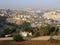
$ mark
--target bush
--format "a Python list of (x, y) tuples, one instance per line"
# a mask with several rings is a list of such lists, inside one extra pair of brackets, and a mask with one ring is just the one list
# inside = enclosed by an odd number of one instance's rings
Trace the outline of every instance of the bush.
[(52, 43), (58, 43), (59, 41), (60, 40), (54, 39), (51, 37), (48, 41)]
[(13, 37), (13, 40), (17, 42), (19, 42), (24, 41), (23, 37), (19, 34), (15, 34)]

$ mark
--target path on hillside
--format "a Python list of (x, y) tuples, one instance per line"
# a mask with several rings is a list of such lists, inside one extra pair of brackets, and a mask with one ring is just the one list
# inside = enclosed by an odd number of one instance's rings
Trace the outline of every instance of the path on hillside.
[[(39, 37), (30, 39), (33, 40), (49, 40), (51, 37), (51, 36), (41, 36)], [(59, 40), (60, 40), (60, 36), (52, 36), (52, 39), (53, 38)]]
[[(39, 36), (41, 37), (31, 38), (26, 38), (26, 40), (49, 40), (51, 37), (51, 36)], [(13, 40), (13, 37), (9, 37), (7, 38), (0, 38), (0, 40)], [(53, 37), (52, 38), (60, 40), (60, 36), (52, 36)]]
[(13, 38), (11, 37), (7, 37), (9, 38), (0, 38), (0, 40), (13, 40)]

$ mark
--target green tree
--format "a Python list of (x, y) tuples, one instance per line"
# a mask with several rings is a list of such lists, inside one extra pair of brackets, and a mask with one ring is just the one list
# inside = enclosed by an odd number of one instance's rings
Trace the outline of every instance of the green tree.
[(30, 24), (29, 22), (24, 21), (24, 22), (21, 26), (22, 31), (33, 32), (33, 28)]
[(17, 33), (13, 36), (13, 40), (17, 42), (19, 42), (24, 41), (23, 37), (18, 33)]
[(16, 28), (13, 28), (11, 29), (8, 28), (4, 30), (4, 34), (7, 35), (5, 34), (10, 34), (16, 32)]
[(56, 35), (58, 33), (59, 29), (58, 27), (52, 26), (51, 26), (49, 30), (49, 34), (52, 35)]

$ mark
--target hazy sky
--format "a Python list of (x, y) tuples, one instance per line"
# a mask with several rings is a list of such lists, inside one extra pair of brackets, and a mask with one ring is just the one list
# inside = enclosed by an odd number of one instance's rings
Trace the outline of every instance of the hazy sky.
[(60, 9), (60, 0), (0, 0), (0, 8), (55, 8)]

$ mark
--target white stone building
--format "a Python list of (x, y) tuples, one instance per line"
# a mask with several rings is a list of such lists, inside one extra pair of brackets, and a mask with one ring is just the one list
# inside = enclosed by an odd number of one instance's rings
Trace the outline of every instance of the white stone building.
[(21, 36), (26, 37), (29, 35), (30, 36), (32, 36), (32, 32), (27, 32), (23, 31), (25, 32), (21, 31), (20, 34)]

